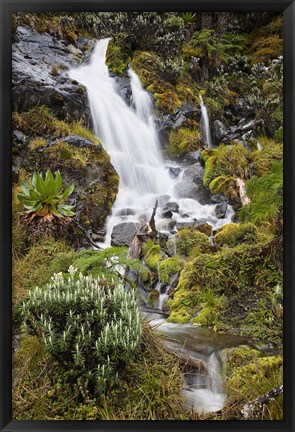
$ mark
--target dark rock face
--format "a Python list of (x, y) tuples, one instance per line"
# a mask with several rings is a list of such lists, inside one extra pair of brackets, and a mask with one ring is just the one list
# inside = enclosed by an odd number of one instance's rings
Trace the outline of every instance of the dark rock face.
[(229, 127), (225, 126), (221, 121), (217, 120), (213, 122), (212, 130), (212, 134), (213, 142), (216, 146), (222, 142), (228, 144), (234, 140), (239, 140), (243, 145), (246, 144), (249, 139), (253, 136), (253, 132), (255, 128), (255, 121), (252, 119), (248, 119), (243, 117), (239, 120), (237, 124)]
[(195, 199), (202, 204), (208, 204), (212, 201), (210, 199), (211, 195), (208, 189), (205, 188), (203, 184), (204, 169), (199, 163), (195, 163), (187, 168), (184, 172), (182, 181), (175, 185), (175, 192), (179, 198), (188, 198)]
[(78, 120), (83, 116), (86, 123), (91, 127), (90, 112), (88, 107), (87, 96), (83, 87), (79, 85), (76, 81), (71, 80), (67, 71), (73, 67), (78, 66), (85, 57), (86, 52), (65, 41), (56, 38), (46, 33), (41, 34), (28, 27), (18, 27), (15, 40), (12, 47), (12, 72), (13, 94), (14, 110), (25, 111), (31, 108), (37, 104), (50, 106), (49, 107), (57, 116), (65, 118), (68, 114), (72, 120)]
[(157, 120), (157, 126), (158, 132), (161, 138), (164, 139), (166, 138), (166, 135), (169, 130), (177, 128), (182, 126), (190, 119), (194, 119), (199, 121), (201, 116), (201, 111), (199, 106), (188, 104), (184, 104), (175, 112), (177, 113), (164, 115), (162, 118)]
[(181, 171), (180, 167), (169, 167), (169, 171), (168, 171), (171, 176), (173, 177), (177, 177)]
[(130, 78), (118, 76), (113, 73), (108, 74), (113, 78), (114, 78), (115, 82), (116, 89), (119, 94), (127, 104), (128, 105), (132, 104), (131, 103), (132, 91), (130, 82)]
[(215, 210), (215, 214), (218, 219), (222, 219), (225, 218), (227, 210), (228, 204), (224, 202), (223, 203), (217, 204)]
[(130, 246), (131, 243), (134, 237), (138, 230), (140, 225), (137, 223), (129, 222), (125, 222), (127, 223), (121, 223), (115, 226), (113, 229), (111, 236), (111, 245), (114, 246)]

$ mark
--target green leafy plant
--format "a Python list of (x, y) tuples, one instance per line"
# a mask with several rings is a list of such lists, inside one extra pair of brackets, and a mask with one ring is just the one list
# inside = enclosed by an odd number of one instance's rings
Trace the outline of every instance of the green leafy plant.
[(57, 273), (52, 277), (52, 281), (42, 288), (37, 287), (29, 292), (28, 299), (22, 303), (21, 310), (23, 321), (28, 333), (36, 336), (42, 340), (45, 348), (58, 363), (61, 369), (65, 370), (64, 377), (70, 381), (78, 384), (82, 382), (95, 394), (102, 394), (107, 386), (116, 375), (120, 367), (128, 362), (140, 344), (142, 331), (141, 321), (134, 292), (127, 292), (122, 285), (109, 284), (105, 279), (77, 274), (77, 270), (71, 265), (67, 274)]
[(62, 178), (60, 172), (56, 171), (54, 176), (50, 170), (47, 170), (46, 175), (43, 177), (42, 173), (34, 173), (30, 185), (27, 181), (20, 185), (23, 193), (17, 196), (19, 200), (25, 208), (31, 222), (36, 216), (44, 218), (49, 221), (52, 221), (54, 217), (60, 218), (71, 217), (76, 214), (71, 210), (75, 207), (73, 206), (66, 205), (62, 202), (71, 195), (74, 189), (74, 184), (72, 184), (63, 192), (61, 192), (62, 188)]

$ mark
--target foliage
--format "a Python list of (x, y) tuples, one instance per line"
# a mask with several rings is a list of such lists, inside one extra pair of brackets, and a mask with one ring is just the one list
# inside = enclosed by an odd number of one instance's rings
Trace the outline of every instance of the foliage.
[[(283, 362), (281, 356), (257, 357), (257, 355), (253, 362), (252, 358), (242, 366), (234, 368), (234, 370), (227, 383), (227, 391), (230, 396), (227, 404), (237, 405), (241, 407), (250, 401), (265, 394), (273, 388), (282, 384), (283, 382)], [(282, 419), (283, 407), (283, 399), (280, 395), (280, 397), (271, 402), (270, 405), (265, 407), (259, 420), (269, 419)]]
[(90, 275), (95, 278), (103, 276), (110, 284), (113, 281), (118, 282), (122, 282), (126, 280), (124, 274), (127, 269), (131, 269), (137, 272), (141, 275), (147, 273), (147, 270), (143, 264), (138, 260), (128, 258), (128, 250), (124, 247), (110, 247), (100, 251), (86, 250), (76, 253), (75, 257), (72, 263), (72, 265), (85, 275)]
[(266, 173), (259, 177), (253, 176), (246, 184), (247, 194), (251, 200), (250, 204), (243, 207), (240, 212), (240, 217), (244, 220), (248, 220), (254, 223), (261, 222), (270, 222), (276, 219), (283, 204), (283, 161), (278, 162), (274, 162), (270, 173)]
[(161, 260), (161, 249), (160, 245), (154, 243), (152, 240), (149, 240), (145, 243), (144, 248), (144, 257), (146, 265), (153, 270), (157, 270), (159, 261)]
[(272, 139), (264, 136), (259, 136), (258, 141), (261, 147), (261, 150), (257, 150), (252, 153), (250, 157), (251, 157), (251, 163), (250, 167), (253, 174), (259, 177), (264, 174), (271, 172), (272, 166), (274, 162), (278, 162), (282, 161), (283, 157), (283, 145)]
[(44, 349), (42, 342), (31, 336), (23, 338), (19, 349), (16, 354), (14, 364), (13, 417), (18, 420), (140, 420), (195, 419), (197, 416), (184, 410), (182, 399), (182, 378), (179, 365), (174, 356), (166, 352), (159, 342), (158, 333), (143, 322), (143, 331), (141, 339), (141, 345), (136, 354), (119, 372), (117, 379), (104, 395), (99, 398), (92, 398), (86, 385), (80, 384), (65, 383), (56, 362), (53, 362), (51, 356)]
[[(177, 286), (170, 296), (168, 303), (171, 313), (169, 320), (176, 322), (189, 322), (196, 314), (209, 307), (214, 309), (214, 316), (218, 316), (218, 320), (214, 321), (215, 329), (221, 331), (226, 331), (230, 328), (233, 333), (249, 336), (278, 345), (282, 343), (281, 337), (282, 325), (282, 302), (276, 293), (278, 291), (277, 286), (282, 284), (282, 248), (281, 238), (277, 237), (268, 243), (242, 244), (231, 247), (225, 247), (214, 253), (200, 253), (193, 259), (187, 262), (180, 274), (180, 278)], [(214, 306), (206, 304), (206, 292), (213, 296), (215, 300)], [(281, 306), (270, 308), (270, 304), (275, 304), (279, 302)], [(207, 309), (204, 313), (206, 318), (210, 315)]]
[(219, 229), (217, 233), (214, 237), (214, 242), (222, 246), (225, 245), (231, 246), (235, 246), (242, 243), (253, 244), (258, 241), (258, 231), (255, 225), (251, 223), (240, 224), (232, 223), (226, 225), (220, 229)]
[(169, 142), (166, 146), (166, 150), (168, 155), (173, 157), (177, 156), (178, 157), (183, 155), (188, 152), (197, 150), (201, 143), (201, 132), (197, 129), (191, 129), (180, 127), (180, 128), (172, 130), (169, 135)]
[(142, 331), (141, 323), (135, 297), (133, 292), (127, 293), (123, 286), (108, 285), (106, 280), (95, 279), (90, 276), (76, 275), (76, 270), (71, 266), (68, 271), (68, 275), (54, 274), (52, 281), (42, 289), (38, 287), (29, 292), (28, 299), (22, 304), (22, 314), (25, 327), (30, 334), (36, 335), (42, 339), (46, 349), (59, 363), (65, 374), (71, 382), (81, 380), (86, 383), (93, 392), (99, 394), (104, 392), (112, 377), (114, 378), (120, 364), (125, 363), (131, 358), (139, 345)]
[(74, 184), (72, 184), (63, 192), (61, 192), (62, 186), (62, 178), (60, 172), (56, 170), (55, 178), (50, 170), (47, 170), (46, 174), (43, 179), (42, 173), (34, 173), (32, 178), (31, 185), (27, 182), (23, 183), (21, 186), (23, 193), (18, 195), (18, 198), (25, 208), (27, 213), (31, 216), (32, 220), (35, 216), (39, 216), (48, 220), (51, 220), (55, 217), (59, 218), (75, 216), (75, 213), (71, 210), (75, 207), (73, 206), (66, 205), (62, 202), (70, 196), (74, 189)]
[[(237, 178), (248, 179), (249, 152), (240, 144), (236, 142), (231, 145), (220, 145), (217, 150), (208, 154), (204, 150), (201, 157), (205, 157), (205, 174), (203, 180), (204, 186), (208, 186), (213, 193), (217, 193), (216, 184), (218, 178), (218, 191), (225, 194), (231, 198), (235, 198), (235, 188), (227, 190), (226, 186), (233, 187), (232, 183), (228, 184), (228, 178)], [(221, 187), (220, 182), (221, 178), (225, 183), (225, 185)]]
[(202, 252), (208, 251), (210, 246), (210, 242), (207, 235), (193, 228), (184, 228), (178, 231), (176, 243), (176, 250), (178, 254), (184, 256), (188, 256), (197, 252), (195, 251)]
[(159, 267), (159, 280), (160, 282), (165, 284), (169, 284), (170, 279), (171, 275), (178, 273), (183, 268), (184, 264), (184, 262), (177, 257), (170, 257), (160, 262)]

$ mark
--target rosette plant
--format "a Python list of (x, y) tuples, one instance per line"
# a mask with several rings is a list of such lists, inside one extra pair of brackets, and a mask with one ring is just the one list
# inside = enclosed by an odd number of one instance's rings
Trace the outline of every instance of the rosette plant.
[(37, 216), (51, 222), (54, 218), (63, 219), (71, 217), (76, 214), (72, 211), (74, 207), (64, 204), (64, 200), (68, 198), (72, 193), (74, 189), (74, 184), (72, 184), (62, 192), (62, 178), (60, 172), (56, 170), (55, 175), (48, 169), (45, 175), (41, 173), (33, 173), (31, 184), (26, 181), (21, 185), (22, 193), (17, 196), (19, 200), (26, 210), (28, 220), (31, 221)]

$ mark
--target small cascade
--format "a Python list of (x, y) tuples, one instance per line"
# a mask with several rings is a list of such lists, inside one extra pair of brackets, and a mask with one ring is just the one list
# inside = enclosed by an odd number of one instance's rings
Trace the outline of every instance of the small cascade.
[(209, 148), (213, 147), (212, 146), (212, 141), (211, 136), (209, 119), (207, 109), (203, 101), (202, 95), (200, 93), (199, 96), (201, 108), (201, 112), (202, 118), (201, 116), (203, 128), (203, 133), (205, 140), (205, 141)]
[(169, 296), (168, 295), (170, 286), (161, 286), (159, 292), (159, 298), (156, 304), (155, 308), (161, 310), (162, 312), (166, 308)]
[(185, 375), (185, 385), (183, 393), (186, 399), (187, 406), (195, 409), (198, 413), (207, 412), (216, 412), (223, 408), (226, 398), (224, 380), (222, 372), (222, 362), (218, 352), (213, 352), (207, 361), (206, 370), (195, 370)]
[(260, 151), (262, 150), (262, 146), (258, 140), (257, 141), (257, 150)]

